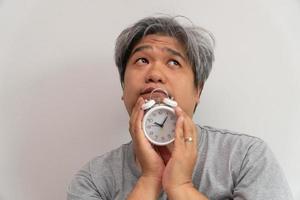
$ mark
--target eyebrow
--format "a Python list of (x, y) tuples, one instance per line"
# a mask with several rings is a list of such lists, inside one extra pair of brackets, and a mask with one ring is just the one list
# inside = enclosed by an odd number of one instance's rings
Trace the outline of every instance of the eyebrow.
[(141, 46), (136, 48), (132, 51), (131, 56), (135, 54), (137, 52), (142, 51), (146, 49), (151, 49), (152, 50), (153, 49), (152, 46), (147, 45), (143, 45)]
[[(173, 49), (167, 47), (163, 47), (162, 50), (164, 50), (171, 54), (172, 55), (177, 56), (184, 60), (185, 62), (186, 60), (186, 58), (179, 52)], [(152, 46), (148, 45), (143, 45), (141, 46), (136, 48), (132, 51), (131, 56), (135, 54), (137, 52), (149, 49), (152, 50), (153, 48)]]
[(185, 61), (186, 61), (185, 57), (179, 52), (170, 48), (164, 47), (166, 48), (162, 48), (171, 54), (175, 56), (177, 56), (184, 60)]

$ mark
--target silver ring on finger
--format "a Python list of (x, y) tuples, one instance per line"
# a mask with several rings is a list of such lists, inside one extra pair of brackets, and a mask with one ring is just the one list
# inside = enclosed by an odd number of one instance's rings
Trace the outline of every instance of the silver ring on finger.
[(193, 142), (193, 138), (191, 137), (185, 137), (184, 140), (184, 142), (191, 143)]

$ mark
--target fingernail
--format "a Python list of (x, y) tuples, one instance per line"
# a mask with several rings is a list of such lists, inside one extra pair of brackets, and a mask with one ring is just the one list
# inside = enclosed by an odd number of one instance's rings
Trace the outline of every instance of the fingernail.
[(144, 101), (142, 97), (139, 98), (139, 102), (141, 105)]
[(138, 100), (138, 104), (140, 108), (141, 110), (144, 102), (144, 101), (142, 97), (141, 96)]

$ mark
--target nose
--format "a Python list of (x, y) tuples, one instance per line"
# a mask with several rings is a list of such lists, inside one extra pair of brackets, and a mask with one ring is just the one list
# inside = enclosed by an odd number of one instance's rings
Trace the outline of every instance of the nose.
[(162, 66), (158, 64), (154, 64), (156, 65), (152, 65), (149, 69), (148, 73), (147, 73), (145, 82), (148, 83), (152, 83), (150, 82), (157, 83), (165, 83), (165, 75), (162, 69)]

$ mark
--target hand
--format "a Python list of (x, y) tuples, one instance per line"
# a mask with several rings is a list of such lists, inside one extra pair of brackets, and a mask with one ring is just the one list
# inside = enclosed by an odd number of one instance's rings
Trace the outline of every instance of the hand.
[(164, 163), (162, 159), (150, 143), (146, 138), (143, 132), (142, 127), (142, 120), (144, 115), (144, 111), (140, 108), (144, 102), (143, 98), (141, 96), (137, 102), (133, 109), (130, 117), (129, 126), (129, 130), (132, 138), (135, 155), (138, 162), (141, 168), (143, 178), (147, 178), (157, 180), (157, 184), (161, 184), (161, 180), (163, 172), (165, 167)]
[[(182, 188), (186, 189), (193, 188), (192, 179), (192, 175), (194, 167), (196, 162), (197, 156), (197, 131), (195, 126), (191, 118), (178, 107), (177, 106), (175, 110), (177, 117), (175, 132), (175, 137), (174, 146), (171, 157), (167, 164), (163, 175), (162, 182), (164, 190), (170, 195), (170, 193), (175, 192)], [(188, 138), (191, 137), (193, 141), (189, 142), (184, 138)]]

